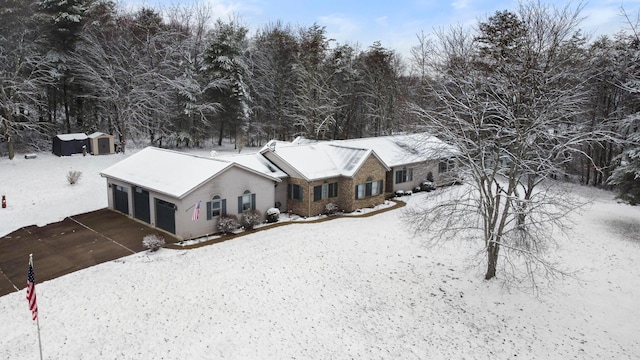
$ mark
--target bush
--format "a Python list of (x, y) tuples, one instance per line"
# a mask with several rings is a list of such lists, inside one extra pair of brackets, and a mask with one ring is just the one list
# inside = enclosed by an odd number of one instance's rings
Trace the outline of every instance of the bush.
[(422, 191), (426, 191), (429, 192), (435, 190), (436, 190), (436, 188), (435, 184), (431, 181), (426, 181), (421, 183), (420, 188)]
[(72, 185), (76, 183), (80, 178), (82, 174), (82, 172), (73, 170), (70, 170), (67, 175), (67, 179), (70, 184)]
[(243, 213), (241, 221), (241, 225), (247, 230), (251, 230), (252, 229), (257, 225), (261, 224), (262, 222), (262, 215), (259, 210), (253, 209), (252, 210), (248, 210)]
[(237, 217), (234, 215), (226, 215), (220, 217), (217, 224), (217, 227), (219, 231), (225, 234), (231, 232), (239, 227), (239, 223)]
[(326, 215), (331, 215), (335, 214), (338, 210), (338, 206), (334, 203), (329, 203), (327, 204), (326, 204), (324, 209)]
[(154, 252), (161, 248), (161, 247), (165, 245), (165, 239), (161, 236), (155, 234), (151, 234), (143, 237), (142, 243), (143, 247), (147, 249), (152, 252)]
[(267, 223), (274, 223), (279, 221), (280, 211), (278, 208), (271, 208), (266, 211), (265, 215), (265, 219)]

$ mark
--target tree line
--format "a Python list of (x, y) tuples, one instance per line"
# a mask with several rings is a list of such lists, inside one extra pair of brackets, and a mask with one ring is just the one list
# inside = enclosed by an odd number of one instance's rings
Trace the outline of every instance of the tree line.
[[(443, 97), (443, 91), (460, 91), (461, 74), (481, 74), (482, 86), (472, 85), (476, 96), (496, 96), (499, 89), (501, 105), (490, 110), (537, 123), (544, 133), (527, 138), (532, 143), (543, 142), (545, 152), (569, 129), (581, 135), (556, 157), (562, 158), (562, 171), (551, 176), (570, 176), (587, 185), (625, 187), (639, 175), (638, 128), (638, 63), (640, 43), (635, 22), (621, 23), (620, 33), (591, 39), (580, 32), (578, 18), (561, 33), (532, 40), (531, 31), (537, 31), (520, 14), (509, 11), (499, 12), (470, 29), (456, 27), (429, 35), (420, 33), (408, 59), (376, 42), (362, 49), (358, 44), (340, 43), (328, 38), (325, 28), (315, 24), (305, 27), (273, 22), (251, 33), (239, 18), (218, 19), (206, 5), (177, 6), (158, 10), (150, 7), (128, 12), (109, 0), (4, 0), (0, 13), (0, 145), (11, 158), (15, 147), (50, 148), (49, 139), (57, 133), (102, 131), (116, 135), (123, 152), (130, 141), (164, 147), (206, 146), (207, 141), (220, 145), (225, 137), (233, 140), (238, 147), (263, 145), (269, 139), (289, 140), (297, 136), (318, 139), (341, 139), (386, 135), (404, 131), (419, 131), (428, 119), (414, 109), (438, 110), (442, 100), (460, 101), (456, 96)], [(538, 107), (563, 118), (562, 125), (539, 123)], [(508, 130), (515, 123), (484, 123)], [(525, 70), (518, 82), (500, 82)], [(537, 51), (547, 56), (539, 58), (528, 56)], [(538, 20), (552, 27), (551, 18)]]

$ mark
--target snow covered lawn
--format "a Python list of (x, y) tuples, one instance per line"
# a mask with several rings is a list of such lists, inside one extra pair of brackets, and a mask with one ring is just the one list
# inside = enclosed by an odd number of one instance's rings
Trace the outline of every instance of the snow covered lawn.
[[(321, 223), (297, 222), (193, 250), (161, 250), (156, 253), (141, 253), (83, 270), (37, 285), (44, 359), (505, 359), (640, 359), (640, 241), (640, 209), (616, 203), (610, 193), (579, 187), (578, 192), (596, 199), (591, 207), (575, 218), (579, 226), (557, 255), (580, 277), (557, 282), (556, 288), (537, 299), (530, 294), (502, 289), (498, 281), (482, 281), (482, 268), (470, 267), (470, 258), (477, 250), (475, 244), (452, 242), (437, 248), (427, 248), (409, 234), (400, 218), (401, 208), (369, 217), (344, 217)], [(1, 193), (7, 193), (10, 209), (0, 209), (0, 236), (31, 223), (43, 224), (73, 214), (107, 206), (104, 181), (96, 173), (123, 155), (83, 158), (60, 158), (39, 154), (37, 160), (0, 160)], [(36, 323), (31, 320), (24, 291), (0, 297), (0, 359), (38, 359)], [(63, 177), (70, 168), (83, 171), (83, 178), (72, 188)], [(428, 199), (428, 192), (406, 197), (408, 205)], [(39, 269), (35, 258), (36, 281)], [(64, 200), (73, 194), (74, 201)]]

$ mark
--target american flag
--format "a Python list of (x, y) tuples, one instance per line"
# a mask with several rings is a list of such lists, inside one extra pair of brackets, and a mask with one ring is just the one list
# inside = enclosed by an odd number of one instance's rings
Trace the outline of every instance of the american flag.
[(198, 220), (200, 212), (200, 200), (199, 202), (195, 204), (194, 213), (193, 211), (192, 219), (193, 221)]
[(32, 319), (35, 320), (37, 319), (38, 309), (36, 300), (35, 283), (34, 273), (33, 269), (32, 260), (30, 257), (27, 284), (27, 294), (26, 298), (29, 304), (29, 308), (32, 313)]

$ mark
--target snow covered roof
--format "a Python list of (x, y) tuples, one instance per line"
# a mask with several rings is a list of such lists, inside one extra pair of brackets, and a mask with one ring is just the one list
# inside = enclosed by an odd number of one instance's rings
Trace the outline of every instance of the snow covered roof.
[(275, 148), (267, 146), (260, 153), (270, 152), (294, 169), (307, 180), (315, 180), (339, 176), (353, 176), (361, 166), (372, 154), (377, 157), (376, 153), (369, 149), (339, 146), (329, 142), (321, 142), (310, 144), (279, 144), (280, 146)]
[(281, 179), (287, 177), (288, 175), (257, 152), (252, 154), (242, 154), (226, 155), (216, 156), (215, 158), (231, 161), (245, 167), (272, 177)]
[(352, 146), (374, 150), (385, 163), (390, 167), (395, 167), (407, 164), (450, 157), (457, 152), (454, 147), (445, 143), (439, 139), (431, 135), (424, 133), (416, 134), (398, 135), (333, 141), (333, 143), (345, 146)]
[(306, 140), (300, 137), (291, 142), (287, 142), (272, 140), (261, 149), (260, 153), (264, 154), (268, 152), (274, 154), (308, 180), (312, 180), (340, 176), (352, 176), (370, 154), (374, 154), (389, 168), (431, 160), (435, 160), (450, 157), (456, 154), (455, 148), (426, 133), (401, 135), (344, 140), (322, 141)]
[(113, 135), (109, 135), (102, 132), (95, 132), (93, 133), (89, 135), (88, 134), (88, 138), (96, 138), (102, 136), (111, 136)]
[(228, 160), (202, 157), (170, 150), (148, 147), (102, 171), (101, 175), (130, 183), (177, 198), (182, 198), (209, 180), (231, 167), (236, 166), (269, 178), (279, 182), (277, 178)]
[(80, 140), (84, 140), (88, 138), (86, 134), (82, 133), (71, 133), (69, 134), (59, 134), (55, 136), (59, 138), (59, 139), (63, 141)]

